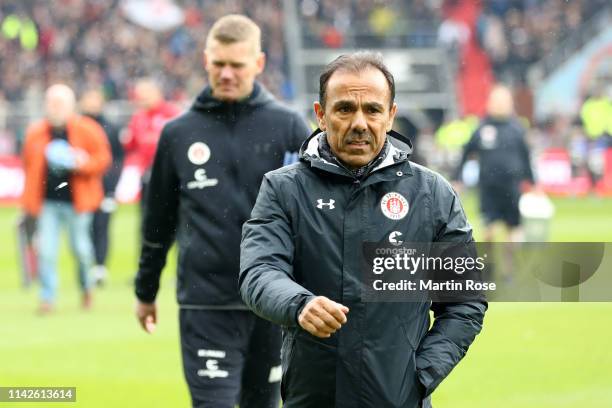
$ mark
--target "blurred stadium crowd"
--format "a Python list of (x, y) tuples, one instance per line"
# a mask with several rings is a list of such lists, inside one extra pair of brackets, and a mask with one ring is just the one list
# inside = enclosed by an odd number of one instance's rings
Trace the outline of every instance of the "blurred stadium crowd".
[[(192, 94), (201, 87), (202, 75), (198, 70), (205, 33), (215, 19), (232, 12), (247, 14), (262, 26), (264, 47), (269, 60), (262, 81), (278, 95), (291, 98), (287, 85), (282, 2), (278, 0), (232, 0), (223, 2), (207, 0), (177, 0), (185, 14), (184, 24), (171, 30), (159, 32), (134, 24), (127, 18), (119, 0), (62, 0), (38, 1), (4, 0), (0, 6), (0, 20), (2, 27), (0, 50), (6, 57), (0, 63), (0, 76), (3, 98), (8, 101), (21, 100), (44, 89), (46, 84), (59, 81), (74, 82), (76, 90), (102, 85), (109, 100), (129, 97), (129, 81), (136, 77), (158, 72), (169, 95), (176, 99)], [(451, 0), (298, 0), (307, 45), (329, 47), (414, 47), (435, 46), (437, 42), (451, 44), (465, 40), (465, 28), (448, 20), (448, 10), (458, 2)], [(525, 79), (526, 68), (546, 55), (569, 33), (607, 4), (605, 0), (490, 0), (484, 2), (477, 26), (478, 39), (490, 58), (498, 79), (507, 82)]]
[(240, 0), (228, 1), (186, 0), (178, 2), (184, 11), (184, 23), (174, 29), (160, 32), (137, 25), (126, 18), (121, 2), (117, 0), (66, 0), (34, 1), (6, 0), (0, 6), (0, 17), (2, 28), (0, 47), (2, 54), (12, 56), (1, 60), (0, 67), (3, 98), (11, 102), (31, 97), (38, 99), (48, 84), (60, 81), (70, 83), (77, 91), (102, 86), (108, 99), (128, 99), (132, 80), (140, 76), (156, 74), (171, 99), (181, 99), (198, 91), (204, 83), (200, 67), (206, 32), (216, 19), (231, 12), (248, 14), (261, 25), (264, 44), (268, 57), (267, 69), (262, 81), (278, 94), (284, 80), (284, 69), (282, 11), (279, 0)]
[(441, 6), (443, 2), (438, 0), (390, 0), (386, 1), (368, 0), (353, 1), (349, 0), (300, 0), (300, 15), (303, 21), (305, 45), (309, 47), (327, 47), (331, 48), (348, 47), (376, 48), (381, 47), (420, 47), (433, 46), (436, 42), (438, 25), (443, 16)]
[(580, 0), (574, 1), (552, 0), (529, 0), (521, 1), (494, 0), (483, 2), (484, 10), (478, 21), (477, 28), (478, 39), (490, 58), (496, 77), (502, 82), (526, 82), (528, 67), (552, 52), (569, 34), (580, 28), (581, 24), (603, 9), (608, 2), (604, 0)]
[[(278, 0), (174, 0), (184, 13), (183, 23), (166, 30), (156, 30), (134, 23), (127, 14), (126, 1), (112, 0), (4, 0), (0, 5), (0, 125), (0, 154), (17, 154), (27, 120), (16, 121), (9, 113), (9, 106), (17, 107), (20, 114), (34, 116), (39, 113), (44, 89), (54, 82), (65, 82), (79, 93), (92, 88), (102, 88), (108, 100), (133, 100), (133, 85), (136, 78), (152, 74), (162, 84), (166, 98), (181, 103), (188, 101), (205, 83), (201, 62), (205, 34), (214, 20), (225, 14), (235, 12), (248, 15), (262, 27), (263, 46), (267, 56), (266, 70), (260, 79), (276, 96), (288, 101), (295, 98), (295, 85), (290, 80), (285, 35), (284, 1)], [(588, 102), (577, 116), (560, 115), (534, 119), (533, 92), (528, 83), (529, 68), (547, 56), (567, 37), (595, 15), (610, 6), (606, 0), (489, 0), (480, 2), (453, 0), (295, 0), (296, 12), (301, 22), (302, 46), (331, 48), (444, 47), (452, 54), (458, 76), (471, 63), (473, 79), (479, 80), (489, 72), (493, 77), (490, 82), (503, 82), (514, 87), (518, 115), (531, 130), (529, 139), (538, 151), (553, 146), (569, 147), (574, 166), (594, 174), (601, 171), (601, 158), (588, 159), (595, 141), (606, 146), (610, 139), (600, 137), (609, 133), (610, 97), (600, 85), (597, 94), (582, 96)], [(448, 115), (438, 120), (433, 129), (418, 129), (417, 133), (436, 136), (430, 141), (443, 150), (453, 150), (462, 145), (476, 124), (473, 114), (481, 116), (483, 112), (460, 103), (460, 116), (454, 117)], [(463, 52), (474, 38), (482, 55)], [(457, 93), (479, 92), (474, 86), (467, 85)], [(476, 60), (486, 60), (486, 67), (475, 64)], [(453, 160), (456, 154), (439, 156)], [(151, 0), (151, 7), (164, 2)], [(420, 138), (426, 150), (426, 138)]]

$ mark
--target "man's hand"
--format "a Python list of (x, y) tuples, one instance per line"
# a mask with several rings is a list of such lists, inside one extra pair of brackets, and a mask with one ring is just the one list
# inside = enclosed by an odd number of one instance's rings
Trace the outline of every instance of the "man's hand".
[(157, 319), (157, 314), (156, 307), (155, 303), (144, 303), (138, 300), (137, 299), (136, 308), (136, 315), (139, 321), (142, 328), (147, 332), (151, 334), (155, 331), (156, 327)]
[(301, 327), (308, 332), (313, 335), (320, 338), (328, 338), (334, 333), (341, 328), (342, 324), (346, 324), (347, 320), (346, 314), (350, 311), (347, 307), (339, 303), (333, 301), (323, 296), (318, 296), (307, 303), (298, 317), (298, 322)]

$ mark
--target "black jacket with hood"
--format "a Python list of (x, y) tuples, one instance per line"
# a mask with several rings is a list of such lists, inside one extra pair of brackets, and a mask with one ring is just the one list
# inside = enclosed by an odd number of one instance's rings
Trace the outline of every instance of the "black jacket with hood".
[(534, 179), (530, 162), (529, 149), (525, 139), (525, 130), (516, 118), (511, 117), (507, 118), (496, 118), (488, 116), (481, 123), (463, 149), (462, 158), (453, 175), (453, 180), (460, 180), (461, 172), (465, 163), (473, 154), (477, 154), (480, 168), (479, 175), (479, 183), (481, 187), (488, 188), (493, 187), (511, 189), (518, 189), (519, 183), (524, 180), (534, 184)]
[[(240, 287), (242, 298), (255, 313), (284, 327), (282, 355), (283, 375), (281, 388), (285, 407), (340, 408), (369, 407), (429, 407), (431, 393), (464, 356), (475, 337), (480, 331), (487, 306), (486, 301), (467, 301), (459, 303), (403, 302), (362, 302), (362, 242), (386, 242), (393, 231), (400, 231), (405, 242), (473, 242), (472, 231), (457, 196), (446, 180), (436, 173), (408, 160), (411, 149), (410, 142), (394, 132), (389, 133), (390, 148), (384, 160), (362, 179), (357, 179), (350, 171), (321, 157), (318, 140), (326, 134), (314, 132), (301, 149), (300, 162), (266, 174), (250, 220), (244, 225), (241, 249)], [(297, 316), (302, 307), (315, 296), (325, 296), (349, 307), (348, 322), (335, 334), (328, 339), (315, 338), (297, 324)], [(400, 193), (408, 202), (409, 210), (401, 220), (394, 220), (384, 215), (380, 204), (383, 197), (390, 192)], [(429, 310), (433, 311), (435, 321), (430, 328)]]
[(143, 302), (153, 302), (159, 289), (160, 275), (166, 261), (166, 255), (176, 236), (178, 244), (177, 299), (181, 307), (232, 309), (245, 309), (238, 292), (239, 252), (242, 224), (248, 219), (264, 174), (289, 162), (294, 162), (301, 144), (310, 132), (304, 120), (296, 113), (281, 105), (260, 84), (256, 83), (253, 92), (246, 100), (236, 103), (224, 103), (212, 97), (210, 88), (206, 88), (198, 97), (190, 109), (164, 127), (158, 145), (146, 199), (143, 229), (143, 243), (135, 285), (136, 296)]

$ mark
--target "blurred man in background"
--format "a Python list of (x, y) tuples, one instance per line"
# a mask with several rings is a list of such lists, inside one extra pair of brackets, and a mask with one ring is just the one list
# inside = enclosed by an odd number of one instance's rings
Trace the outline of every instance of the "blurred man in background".
[(249, 312), (238, 294), (239, 250), (242, 225), (248, 218), (264, 174), (283, 165), (286, 157), (291, 157), (309, 133), (308, 127), (298, 114), (284, 107), (254, 78), (264, 70), (265, 56), (261, 49), (261, 30), (252, 20), (240, 15), (229, 15), (217, 20), (207, 37), (204, 61), (209, 83), (188, 111), (164, 127), (153, 165), (148, 193), (146, 197), (143, 244), (136, 281), (137, 316), (143, 328), (151, 333), (158, 317), (155, 301), (167, 253), (177, 235), (179, 251), (177, 296), (180, 307), (180, 331), (184, 372), (191, 394), (193, 407), (233, 408), (238, 402), (241, 408), (277, 408), (279, 399), (280, 363), (280, 329)]
[(78, 262), (79, 281), (82, 294), (82, 307), (91, 308), (91, 281), (89, 275), (94, 259), (90, 230), (92, 214), (98, 207), (103, 197), (102, 177), (111, 160), (107, 139), (102, 128), (93, 119), (75, 115), (75, 95), (67, 85), (55, 84), (46, 91), (45, 98), (46, 118), (30, 126), (27, 132), (23, 150), (25, 181), (23, 200), (24, 211), (31, 217), (38, 217), (38, 264), (42, 288), (40, 296), (40, 313), (52, 312), (55, 303), (58, 283), (57, 267), (58, 244), (62, 226), (68, 228), (71, 248)]
[(123, 164), (124, 154), (123, 148), (119, 138), (118, 128), (103, 115), (103, 111), (105, 100), (103, 93), (98, 89), (90, 89), (83, 94), (80, 100), (80, 109), (83, 114), (93, 119), (102, 126), (108, 139), (112, 155), (112, 164), (103, 177), (104, 198), (100, 206), (94, 214), (92, 224), (92, 235), (95, 257), (95, 265), (92, 270), (92, 276), (97, 285), (102, 285), (106, 279), (107, 275), (106, 261), (109, 245), (109, 225), (111, 216), (117, 206), (114, 198), (117, 185), (120, 177)]
[(454, 181), (460, 180), (463, 165), (473, 155), (478, 156), (479, 166), (480, 209), (486, 226), (482, 240), (489, 243), (495, 239), (495, 222), (502, 222), (506, 227), (507, 236), (505, 242), (522, 242), (521, 219), (518, 205), (522, 190), (530, 189), (534, 183), (534, 179), (530, 164), (529, 149), (525, 140), (525, 130), (514, 116), (513, 98), (510, 89), (504, 86), (498, 85), (493, 88), (487, 101), (487, 115), (464, 147), (462, 157), (453, 176)]
[(584, 101), (580, 111), (580, 119), (585, 132), (589, 139), (587, 157), (588, 168), (592, 183), (595, 185), (601, 180), (604, 175), (605, 169), (605, 153), (607, 149), (612, 148), (612, 84), (607, 88), (602, 84), (595, 88), (592, 95)]
[[(158, 83), (153, 78), (141, 78), (136, 83), (134, 90), (135, 99), (138, 109), (130, 119), (123, 140), (126, 154), (136, 154), (143, 170), (141, 189), (141, 203), (142, 205), (146, 196), (151, 175), (151, 169), (157, 145), (162, 129), (167, 122), (179, 114), (179, 109), (174, 105), (165, 101), (162, 91)], [(144, 218), (144, 211), (141, 218)], [(144, 210), (144, 205), (140, 209)]]

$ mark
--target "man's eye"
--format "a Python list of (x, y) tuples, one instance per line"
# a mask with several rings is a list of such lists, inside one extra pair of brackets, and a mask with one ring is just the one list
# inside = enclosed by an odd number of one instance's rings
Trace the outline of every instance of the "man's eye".
[(349, 113), (351, 111), (350, 107), (346, 106), (341, 106), (343, 107), (339, 107), (338, 111), (341, 113)]
[(369, 108), (369, 113), (373, 114), (380, 113), (380, 109), (376, 108)]

